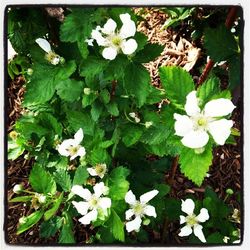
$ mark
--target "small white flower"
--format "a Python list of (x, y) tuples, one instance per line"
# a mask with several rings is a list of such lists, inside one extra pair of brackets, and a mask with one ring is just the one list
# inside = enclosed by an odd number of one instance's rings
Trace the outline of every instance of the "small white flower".
[(89, 46), (93, 46), (93, 43), (94, 39), (85, 39), (85, 41)]
[(77, 185), (73, 186), (71, 191), (85, 200), (86, 201), (82, 201), (78, 202), (74, 201), (72, 203), (78, 212), (79, 213), (84, 216), (79, 219), (79, 220), (82, 224), (86, 225), (91, 223), (91, 221), (95, 221), (98, 217), (98, 213), (100, 212), (106, 214), (107, 214), (107, 209), (111, 207), (111, 199), (107, 197), (101, 197), (107, 192), (107, 188), (102, 181), (93, 187), (94, 191), (93, 195), (88, 189), (85, 189), (81, 186)]
[(16, 184), (13, 188), (13, 192), (17, 194), (20, 194), (23, 190), (24, 188), (22, 184)]
[(51, 46), (48, 41), (42, 38), (39, 38), (35, 40), (38, 45), (46, 52), (46, 58), (51, 64), (55, 65), (59, 64), (60, 60), (60, 56), (56, 54), (56, 53), (52, 51)]
[(46, 196), (42, 194), (36, 193), (35, 192), (35, 197), (38, 201), (38, 202), (42, 204), (46, 202)]
[(69, 139), (65, 140), (59, 145), (58, 146), (58, 152), (62, 155), (67, 157), (70, 156), (70, 160), (72, 160), (76, 158), (78, 156), (83, 157), (86, 153), (85, 148), (80, 145), (80, 144), (84, 137), (83, 130), (80, 128), (76, 133), (74, 136), (74, 139)]
[(148, 128), (152, 126), (153, 124), (154, 123), (150, 121), (146, 121), (148, 122), (145, 122), (145, 127)]
[(174, 114), (175, 124), (175, 134), (183, 137), (181, 141), (184, 146), (195, 149), (203, 148), (207, 144), (209, 140), (209, 136), (207, 132), (211, 134), (216, 143), (220, 145), (224, 145), (227, 139), (231, 133), (231, 129), (233, 125), (233, 120), (228, 120), (221, 117), (228, 115), (233, 111), (235, 107), (231, 101), (227, 99), (223, 98), (216, 99), (208, 102), (205, 106), (203, 110), (200, 109), (198, 103), (198, 99), (196, 96), (196, 91), (192, 91), (187, 95), (186, 99), (185, 110), (187, 115)]
[[(127, 38), (134, 36), (136, 32), (136, 28), (135, 21), (131, 20), (131, 16), (127, 13), (125, 14), (121, 14), (120, 17), (123, 25), (119, 31), (116, 31), (117, 25), (113, 19), (109, 18), (103, 27), (97, 26), (95, 30), (92, 30), (91, 36), (92, 40), (96, 40), (98, 45), (104, 47), (102, 52), (102, 56), (106, 59), (110, 60), (114, 60), (119, 52), (122, 51), (124, 55), (129, 55), (133, 53), (137, 48), (137, 42), (131, 38), (127, 40)], [(92, 42), (90, 38), (85, 41), (92, 47)]]
[(95, 167), (91, 168), (87, 168), (87, 170), (91, 176), (100, 176), (98, 177), (103, 178), (107, 170), (107, 168), (106, 164), (97, 164)]
[(130, 114), (129, 112), (129, 116), (134, 119), (136, 123), (139, 123), (140, 122), (140, 118), (138, 116), (135, 112), (131, 112)]
[(186, 216), (180, 215), (180, 224), (186, 223), (186, 225), (185, 226), (181, 228), (181, 230), (179, 234), (181, 237), (190, 235), (192, 232), (199, 238), (201, 242), (205, 243), (206, 241), (202, 229), (203, 227), (199, 224), (208, 220), (209, 218), (208, 210), (206, 208), (202, 208), (198, 216), (195, 215), (194, 212), (195, 205), (192, 199), (191, 199), (182, 200), (181, 210), (185, 213), (188, 215)]
[(224, 243), (228, 243), (228, 242), (230, 239), (230, 237), (226, 236), (224, 236), (223, 241)]
[(130, 209), (126, 211), (125, 216), (126, 214), (126, 220), (130, 220), (134, 215), (134, 219), (126, 223), (126, 230), (129, 232), (134, 231), (132, 230), (139, 231), (142, 222), (142, 218), (146, 217), (145, 216), (145, 215), (154, 217), (158, 216), (156, 214), (155, 208), (152, 206), (147, 204), (150, 200), (154, 198), (159, 192), (158, 190), (153, 190), (144, 194), (140, 196), (140, 200), (138, 201), (137, 201), (135, 196), (131, 190), (126, 193), (125, 198), (126, 203), (130, 204)]

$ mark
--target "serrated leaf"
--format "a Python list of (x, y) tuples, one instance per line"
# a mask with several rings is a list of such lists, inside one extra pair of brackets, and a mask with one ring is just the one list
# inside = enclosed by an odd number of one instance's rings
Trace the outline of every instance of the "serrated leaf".
[(76, 169), (75, 174), (73, 180), (73, 185), (80, 185), (85, 184), (87, 179), (89, 176), (89, 174), (85, 166), (80, 166)]
[(56, 87), (57, 91), (57, 93), (63, 101), (64, 100), (70, 102), (72, 102), (78, 99), (80, 96), (82, 92), (83, 88), (83, 83), (84, 82), (71, 79), (66, 79), (66, 80), (59, 82)]
[(138, 107), (140, 107), (144, 104), (145, 104), (147, 98), (150, 92), (150, 81), (151, 81), (149, 73), (142, 65), (138, 64), (131, 63), (127, 67), (126, 66), (123, 83), (124, 81), (124, 87), (130, 95), (134, 97), (136, 100)]
[(97, 121), (99, 118), (103, 110), (103, 106), (98, 102), (97, 102), (93, 103), (93, 104), (91, 108), (91, 116), (94, 121)]
[(143, 131), (142, 126), (135, 125), (129, 124), (127, 124), (125, 128), (124, 126), (123, 133), (123, 135), (122, 140), (127, 147), (129, 147), (136, 143), (140, 138), (142, 135)]
[(54, 173), (53, 175), (56, 182), (65, 192), (69, 192), (71, 189), (71, 180), (70, 176), (67, 171), (66, 171), (62, 169), (57, 169)]
[(73, 224), (71, 216), (66, 212), (63, 213), (64, 217), (64, 221), (59, 237), (59, 243), (75, 243), (75, 240), (73, 230)]
[(24, 153), (25, 149), (22, 145), (17, 144), (16, 142), (11, 140), (11, 142), (9, 139), (8, 144), (8, 160), (15, 160)]
[(229, 71), (228, 69), (229, 75), (229, 88), (230, 90), (234, 90), (236, 87), (240, 85), (241, 81), (241, 63), (240, 56), (238, 55), (233, 56), (235, 57), (230, 58), (229, 62), (228, 60), (229, 66)]
[(156, 198), (159, 199), (163, 197), (169, 193), (170, 191), (170, 186), (165, 184), (156, 184), (154, 187), (154, 189), (158, 190), (160, 192), (158, 193)]
[(107, 110), (111, 115), (115, 116), (118, 116), (119, 115), (119, 111), (118, 106), (116, 102), (111, 102), (107, 104), (106, 105)]
[(103, 89), (102, 91), (101, 89), (100, 96), (100, 97), (102, 101), (104, 104), (108, 104), (110, 100), (110, 94), (108, 90), (107, 89)]
[(97, 96), (95, 93), (91, 93), (88, 95), (84, 94), (82, 100), (82, 104), (83, 108), (88, 107), (86, 106), (92, 105), (95, 100), (96, 100)]
[(36, 192), (45, 194), (47, 195), (48, 193), (55, 194), (56, 190), (56, 184), (54, 180), (50, 174), (41, 166), (37, 164), (35, 164), (30, 172), (29, 181), (32, 187)]
[(90, 161), (92, 165), (95, 165), (101, 163), (109, 163), (110, 161), (110, 157), (106, 150), (106, 149), (99, 147), (95, 147), (92, 151), (90, 155)]
[(186, 97), (190, 92), (194, 90), (195, 86), (191, 76), (189, 73), (180, 67), (172, 66), (164, 66), (159, 69), (159, 70), (161, 82), (166, 92), (167, 97), (169, 98), (172, 103), (178, 106), (184, 106), (186, 102)]
[(207, 51), (207, 53), (211, 58), (213, 61), (218, 62), (225, 60), (226, 60), (237, 52), (238, 48), (237, 47), (237, 43), (235, 39), (233, 34), (228, 30), (224, 24), (223, 24), (216, 28), (209, 28), (205, 29), (204, 41), (204, 45)]
[(40, 210), (33, 212), (33, 213), (26, 217), (24, 218), (26, 218), (26, 222), (22, 224), (19, 224), (17, 228), (17, 235), (18, 235), (26, 231), (37, 223), (42, 217), (44, 212), (41, 210)]
[(61, 228), (62, 224), (62, 218), (57, 216), (54, 217), (47, 221), (45, 221), (41, 224), (40, 228), (40, 232), (39, 234), (41, 238), (47, 238), (55, 236), (56, 232)]
[(212, 151), (212, 147), (210, 144), (206, 145), (205, 150), (204, 152), (200, 154), (196, 154), (194, 150), (186, 147), (181, 151), (179, 160), (180, 164), (180, 169), (183, 174), (189, 179), (193, 181), (196, 185), (200, 186), (202, 183), (212, 163), (213, 156)]

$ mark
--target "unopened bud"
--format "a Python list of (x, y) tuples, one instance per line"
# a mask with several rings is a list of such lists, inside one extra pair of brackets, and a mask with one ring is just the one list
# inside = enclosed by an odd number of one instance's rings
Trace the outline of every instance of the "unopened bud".
[(229, 188), (229, 189), (226, 190), (226, 193), (230, 195), (231, 195), (235, 192), (233, 190)]
[(147, 226), (148, 225), (150, 224), (150, 219), (146, 218), (147, 219), (143, 220), (143, 225)]
[(153, 125), (153, 122), (150, 121), (145, 123), (145, 127), (148, 128)]
[(16, 184), (13, 189), (13, 192), (17, 194), (20, 194), (23, 190), (24, 188), (22, 184)]
[(32, 68), (28, 68), (27, 70), (27, 74), (30, 75), (34, 74), (33, 73), (33, 69)]
[(91, 89), (89, 88), (84, 88), (83, 91), (85, 95), (90, 95), (91, 93)]

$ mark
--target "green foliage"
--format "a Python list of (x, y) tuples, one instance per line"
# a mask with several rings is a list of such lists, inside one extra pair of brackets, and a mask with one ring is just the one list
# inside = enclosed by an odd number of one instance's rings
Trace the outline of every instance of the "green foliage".
[(85, 166), (79, 166), (76, 170), (75, 172), (73, 181), (73, 185), (80, 185), (85, 184), (87, 179), (89, 175), (89, 174)]
[(64, 212), (63, 215), (64, 215), (63, 220), (63, 224), (60, 232), (59, 239), (59, 243), (70, 244), (75, 243), (75, 240), (73, 230), (73, 222), (71, 216), (68, 212)]
[(45, 221), (41, 224), (40, 231), (40, 237), (45, 238), (54, 237), (57, 231), (61, 228), (63, 220), (61, 217), (56, 216), (47, 221)]
[(53, 176), (56, 182), (64, 191), (69, 192), (71, 189), (71, 180), (70, 175), (67, 173), (68, 172), (62, 169), (57, 169)]

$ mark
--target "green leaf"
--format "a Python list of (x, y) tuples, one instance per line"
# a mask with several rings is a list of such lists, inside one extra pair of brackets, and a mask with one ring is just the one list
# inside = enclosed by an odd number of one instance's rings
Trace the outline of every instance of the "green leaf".
[(170, 186), (165, 184), (156, 184), (154, 187), (154, 189), (158, 190), (159, 192), (157, 195), (156, 199), (157, 197), (157, 199), (162, 198), (170, 192)]
[(223, 238), (225, 237), (218, 232), (216, 232), (211, 234), (207, 237), (206, 238), (207, 243), (219, 244), (223, 244), (224, 243)]
[(207, 51), (207, 53), (211, 58), (213, 61), (218, 62), (225, 60), (226, 60), (237, 52), (238, 49), (236, 40), (235, 40), (234, 36), (230, 31), (224, 24), (223, 24), (218, 27), (214, 28), (209, 28), (205, 29), (204, 44), (205, 47)]
[(106, 224), (114, 238), (117, 240), (124, 242), (125, 241), (124, 224), (121, 220), (120, 218), (115, 211), (116, 210), (111, 209), (111, 214), (108, 221), (107, 220)]
[(22, 145), (17, 144), (16, 142), (12, 140), (8, 140), (8, 160), (15, 160), (24, 153), (25, 149)]
[(62, 220), (63, 221), (61, 217), (56, 216), (47, 221), (45, 221), (41, 224), (40, 229), (40, 234), (39, 234), (41, 238), (45, 238), (54, 237), (57, 231), (61, 228), (62, 224)]
[(106, 107), (109, 113), (114, 116), (118, 116), (119, 115), (119, 111), (118, 106), (116, 102), (111, 102), (107, 104), (106, 103)]
[[(130, 172), (128, 169), (120, 166), (121, 167), (118, 167), (113, 170), (112, 171), (109, 178), (109, 188), (110, 188), (109, 192), (109, 196), (110, 196), (112, 200), (120, 200), (124, 199), (125, 195), (127, 192), (129, 188), (129, 183), (126, 179)], [(119, 190), (119, 192), (116, 191)]]
[(76, 169), (73, 181), (73, 185), (80, 185), (85, 184), (87, 179), (89, 176), (89, 174), (85, 166), (78, 166), (80, 167), (76, 167), (78, 168)]
[(26, 231), (33, 226), (41, 219), (43, 215), (43, 211), (39, 210), (37, 211), (36, 211), (29, 215), (30, 216), (25, 217), (26, 221), (25, 223), (21, 224), (18, 225), (17, 230), (17, 235), (18, 235)]
[(44, 219), (45, 221), (49, 220), (52, 216), (54, 216), (57, 211), (59, 208), (62, 202), (63, 197), (64, 193), (62, 192), (59, 197), (54, 200), (53, 202), (53, 206), (48, 210), (44, 213)]
[(126, 127), (124, 127), (123, 131), (123, 135), (122, 140), (127, 147), (129, 147), (135, 144), (139, 140), (142, 135), (143, 131), (142, 126), (135, 125), (131, 124), (127, 124)]
[(33, 196), (18, 196), (20, 197), (16, 197), (8, 201), (11, 202), (26, 202), (31, 201)]
[(108, 90), (107, 89), (103, 89), (102, 91), (101, 89), (100, 96), (100, 97), (102, 101), (104, 104), (108, 104), (110, 101), (110, 94)]
[(70, 126), (74, 131), (78, 131), (78, 129), (82, 128), (84, 132), (84, 134), (91, 135), (93, 135), (95, 125), (91, 118), (89, 114), (85, 112), (76, 111), (68, 110), (67, 112), (67, 116)]
[(93, 166), (94, 165), (101, 163), (109, 163), (110, 161), (110, 157), (106, 150), (105, 149), (98, 146), (99, 147), (95, 147), (92, 151), (90, 157), (90, 162)]
[(35, 164), (30, 172), (29, 181), (32, 187), (36, 192), (45, 194), (52, 193), (50, 194), (55, 194), (56, 190), (56, 184), (55, 182), (49, 173), (45, 171), (45, 169), (41, 166), (37, 164)]
[(82, 100), (82, 104), (83, 108), (88, 107), (86, 106), (92, 105), (95, 100), (96, 100), (97, 96), (95, 93), (91, 93), (88, 95), (84, 94)]
[(155, 44), (148, 44), (140, 51), (139, 51), (133, 59), (135, 61), (140, 63), (144, 63), (149, 62), (153, 60), (161, 54), (164, 48), (164, 46), (163, 45)]
[(240, 85), (241, 81), (241, 64), (240, 55), (235, 55), (237, 56), (234, 56), (228, 61), (229, 65), (229, 71), (228, 69), (229, 75), (229, 86), (230, 90), (234, 90), (236, 87)]
[(64, 100), (70, 102), (76, 101), (80, 96), (82, 92), (83, 87), (83, 83), (84, 82), (71, 79), (66, 79), (66, 80), (59, 82), (56, 87), (57, 91), (57, 93), (63, 101)]
[(53, 175), (56, 182), (65, 192), (69, 192), (71, 189), (71, 180), (70, 176), (67, 171), (66, 171), (62, 169), (57, 169), (54, 173)]
[(124, 87), (130, 95), (134, 97), (136, 99), (138, 107), (140, 107), (144, 104), (145, 104), (147, 98), (150, 92), (150, 81), (151, 81), (149, 73), (142, 65), (138, 64), (131, 63), (125, 68), (124, 81)]
[(75, 243), (74, 235), (73, 230), (73, 224), (71, 216), (66, 212), (64, 212), (64, 221), (59, 237), (59, 243)]
[(97, 121), (99, 118), (103, 110), (103, 105), (101, 105), (98, 101), (94, 103), (93, 104), (91, 108), (91, 116), (94, 121)]
[(212, 163), (213, 156), (212, 152), (212, 148), (211, 144), (207, 144), (204, 152), (200, 154), (195, 153), (194, 149), (187, 148), (187, 147), (183, 148), (183, 149), (180, 154), (180, 160), (179, 158), (181, 172), (189, 179), (193, 181), (196, 185), (200, 186), (202, 183)]
[(190, 92), (194, 90), (195, 87), (191, 75), (186, 71), (180, 67), (172, 66), (164, 66), (159, 69), (160, 77), (162, 85), (166, 91), (167, 96), (174, 105), (180, 106), (178, 105), (184, 106), (186, 102), (186, 97)]
[(178, 220), (181, 213), (182, 213), (181, 210), (181, 200), (179, 200), (172, 198), (165, 198), (165, 204), (167, 216), (171, 221), (174, 220)]
[(35, 64), (33, 68), (33, 73), (30, 81), (27, 85), (27, 89), (24, 101), (24, 105), (26, 106), (44, 103), (50, 100), (54, 94), (58, 83), (68, 78), (76, 69), (76, 65), (74, 61), (69, 61), (62, 65), (55, 66), (44, 64)]

